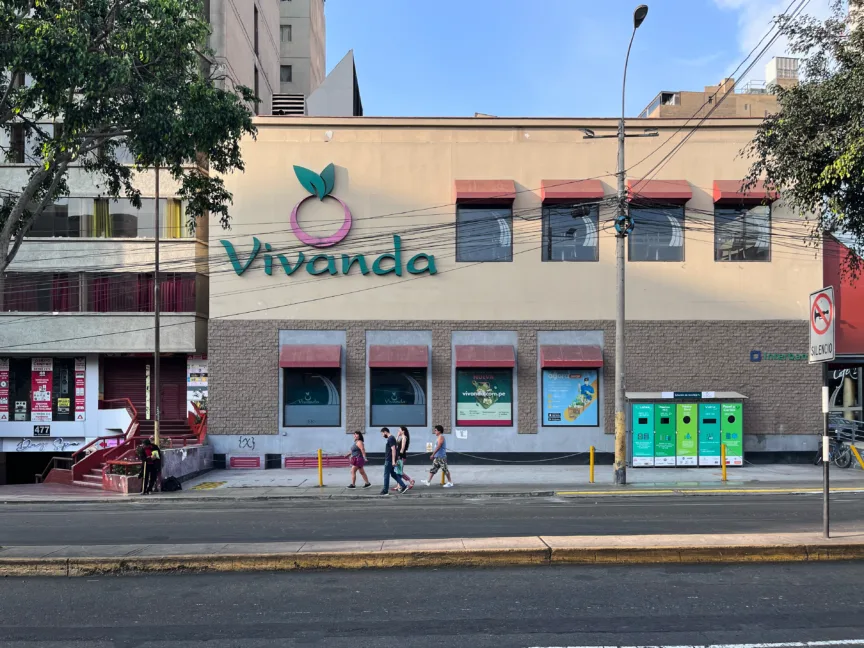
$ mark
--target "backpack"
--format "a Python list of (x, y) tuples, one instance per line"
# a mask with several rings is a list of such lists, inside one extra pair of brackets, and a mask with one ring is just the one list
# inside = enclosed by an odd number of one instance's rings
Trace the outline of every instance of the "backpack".
[(180, 481), (175, 477), (171, 476), (164, 480), (161, 487), (162, 492), (173, 492), (182, 490), (182, 485)]

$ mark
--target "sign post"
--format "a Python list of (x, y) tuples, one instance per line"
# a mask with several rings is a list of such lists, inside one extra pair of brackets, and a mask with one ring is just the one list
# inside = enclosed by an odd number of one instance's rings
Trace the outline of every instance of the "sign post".
[(823, 434), (822, 438), (823, 460), (823, 538), (830, 538), (829, 491), (830, 442), (828, 436), (828, 417), (830, 409), (827, 364), (835, 359), (835, 333), (836, 311), (833, 287), (830, 286), (810, 294), (809, 307), (809, 364), (823, 364), (822, 408), (823, 414)]

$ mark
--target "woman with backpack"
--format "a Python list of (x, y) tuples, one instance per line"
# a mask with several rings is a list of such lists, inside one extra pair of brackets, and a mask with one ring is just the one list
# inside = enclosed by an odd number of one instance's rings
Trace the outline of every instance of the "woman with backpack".
[(404, 465), (407, 458), (407, 455), (410, 444), (410, 434), (407, 426), (400, 426), (397, 441), (397, 451), (398, 461), (396, 471), (402, 475), (403, 479), (408, 485), (409, 490), (415, 486), (415, 480), (410, 478), (405, 471)]
[(354, 442), (348, 455), (350, 458), (350, 467), (351, 482), (348, 488), (356, 488), (356, 476), (358, 472), (365, 482), (363, 488), (369, 488), (371, 484), (364, 469), (365, 465), (368, 461), (366, 454), (364, 443), (364, 435), (359, 431), (354, 431)]

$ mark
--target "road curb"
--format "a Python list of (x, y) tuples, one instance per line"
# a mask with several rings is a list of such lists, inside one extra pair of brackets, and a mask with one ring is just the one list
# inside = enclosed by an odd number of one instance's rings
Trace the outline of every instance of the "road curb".
[(161, 557), (85, 558), (0, 558), (0, 577), (62, 576), (68, 577), (170, 573), (198, 573), (425, 568), (585, 565), (623, 565), (815, 562), (864, 560), (864, 542), (826, 545), (810, 544), (784, 545), (692, 547), (604, 547), (536, 548), (510, 547), (455, 550), (362, 551), (330, 552), (291, 552), (271, 554), (182, 555)]

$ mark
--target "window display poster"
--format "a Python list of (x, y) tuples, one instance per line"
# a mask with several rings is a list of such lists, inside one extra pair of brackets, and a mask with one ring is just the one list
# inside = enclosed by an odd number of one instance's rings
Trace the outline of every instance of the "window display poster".
[(84, 421), (86, 417), (86, 358), (80, 357), (74, 359), (74, 397), (75, 421)]
[(191, 413), (195, 413), (195, 405), (202, 411), (207, 411), (208, 383), (208, 360), (206, 356), (197, 356), (193, 355), (187, 357), (187, 411)]
[(513, 426), (513, 410), (512, 369), (494, 370), (457, 370), (456, 381), (456, 418), (458, 426)]
[(544, 369), (543, 374), (543, 426), (595, 427), (599, 425), (599, 388), (598, 369)]
[(9, 421), (10, 376), (10, 366), (8, 358), (0, 358), (0, 421)]
[(52, 395), (53, 373), (53, 358), (32, 358), (31, 365), (31, 422), (52, 422)]

